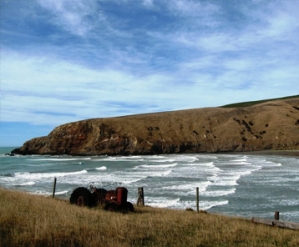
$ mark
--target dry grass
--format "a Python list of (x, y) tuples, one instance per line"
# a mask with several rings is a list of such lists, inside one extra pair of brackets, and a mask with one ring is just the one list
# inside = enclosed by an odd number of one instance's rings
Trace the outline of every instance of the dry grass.
[(98, 209), (81, 208), (70, 204), (66, 201), (38, 196), (30, 195), (25, 193), (0, 189), (0, 246), (109, 246), (195, 246), (199, 247), (218, 246), (259, 246), (299, 246), (299, 235), (298, 231), (289, 230), (255, 224), (248, 220), (227, 217), (216, 215), (179, 210), (158, 209), (149, 207), (137, 208), (136, 212), (127, 214), (108, 212)]
[(283, 100), (266, 102), (262, 104), (253, 104), (249, 107), (232, 107), (225, 108), (221, 107), (203, 108), (174, 111), (107, 118), (98, 118), (79, 121), (58, 126), (47, 136), (36, 138), (26, 142), (22, 147), (13, 150), (12, 153), (27, 154), (41, 154), (98, 155), (126, 155), (184, 153), (229, 152), (239, 152), (263, 150), (299, 150), (298, 140), (299, 132), (299, 96)]

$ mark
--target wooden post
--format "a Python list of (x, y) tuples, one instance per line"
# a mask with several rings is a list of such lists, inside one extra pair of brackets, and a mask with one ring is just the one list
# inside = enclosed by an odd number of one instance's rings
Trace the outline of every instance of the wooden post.
[(275, 215), (274, 216), (275, 220), (279, 220), (279, 211), (275, 211)]
[(199, 189), (200, 188), (196, 187), (196, 209), (198, 213), (199, 211)]
[(57, 178), (55, 176), (54, 181), (53, 188), (53, 192), (52, 197), (54, 198), (55, 195), (56, 185)]
[(137, 206), (144, 206), (144, 194), (143, 187), (139, 187), (138, 190), (138, 195)]

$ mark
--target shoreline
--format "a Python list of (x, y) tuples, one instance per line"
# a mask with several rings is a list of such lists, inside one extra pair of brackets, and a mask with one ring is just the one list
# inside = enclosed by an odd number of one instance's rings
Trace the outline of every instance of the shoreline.
[[(253, 151), (239, 152), (242, 153), (252, 155), (262, 155), (285, 156), (289, 156), (298, 157), (299, 155), (299, 150), (261, 150), (259, 151)], [(237, 152), (233, 152), (233, 154), (237, 154)]]
[[(237, 154), (252, 155), (270, 155), (285, 156), (289, 156), (298, 157), (299, 155), (299, 149), (297, 150), (266, 150), (246, 151), (232, 151), (226, 152), (228, 151), (209, 152), (205, 152), (193, 153), (194, 152), (188, 153), (189, 152), (183, 153), (162, 153), (157, 155), (166, 155), (164, 154), (170, 155), (175, 154), (179, 155), (184, 154), (232, 154), (239, 155)], [(35, 155), (39, 155), (43, 156), (46, 155), (59, 155), (57, 154), (21, 154), (5, 153), (5, 155), (9, 156), (22, 155), (20, 156)], [(102, 156), (102, 155), (90, 154), (65, 154), (68, 156), (83, 156), (81, 157), (88, 156)], [(154, 154), (137, 154), (135, 155), (147, 156), (152, 155)], [(120, 154), (118, 155), (104, 155), (105, 156), (124, 156)], [(128, 155), (130, 156), (135, 156), (133, 155)], [(127, 155), (123, 155), (126, 156), (128, 156)]]

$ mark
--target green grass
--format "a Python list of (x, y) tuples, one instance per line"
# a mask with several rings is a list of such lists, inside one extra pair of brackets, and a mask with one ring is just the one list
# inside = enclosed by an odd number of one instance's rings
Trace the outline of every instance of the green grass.
[(252, 106), (254, 105), (263, 103), (271, 101), (280, 100), (284, 100), (288, 99), (297, 98), (299, 97), (299, 95), (293, 95), (295, 96), (291, 96), (279, 98), (268, 99), (256, 101), (243, 102), (230, 104), (222, 106), (220, 107), (224, 108), (228, 108), (241, 107), (245, 107)]

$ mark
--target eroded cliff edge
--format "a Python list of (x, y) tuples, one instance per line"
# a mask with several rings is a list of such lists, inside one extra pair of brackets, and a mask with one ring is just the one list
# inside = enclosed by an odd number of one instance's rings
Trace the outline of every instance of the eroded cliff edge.
[(76, 155), (121, 155), (187, 153), (251, 151), (266, 150), (299, 150), (299, 98), (273, 101), (248, 107), (226, 108), (204, 108), (149, 114), (134, 115), (122, 117), (90, 119), (66, 124), (57, 127), (47, 136), (32, 139), (25, 142), (23, 146), (12, 151), (17, 154), (51, 154), (59, 155), (63, 154)]

